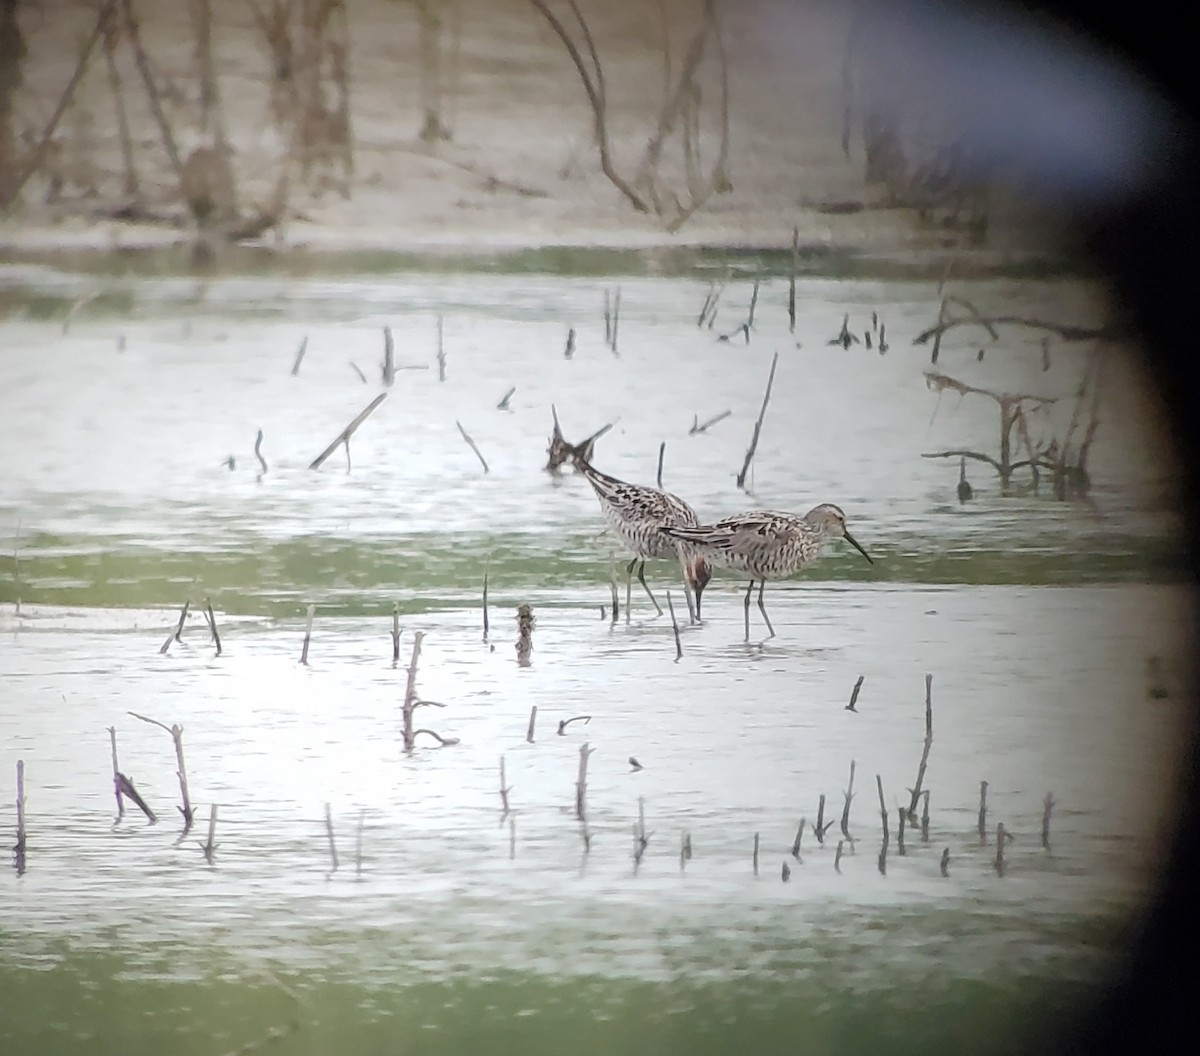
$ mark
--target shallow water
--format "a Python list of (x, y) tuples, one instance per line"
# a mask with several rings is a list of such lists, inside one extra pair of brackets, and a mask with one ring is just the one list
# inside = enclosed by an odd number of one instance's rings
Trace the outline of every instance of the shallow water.
[[(694, 325), (706, 281), (622, 277), (619, 356), (604, 346), (600, 306), (619, 280), (402, 274), (341, 279), (105, 279), (23, 267), (0, 274), (7, 300), (62, 298), (58, 317), (9, 317), (0, 364), (0, 547), (10, 555), (0, 589), (0, 775), (26, 761), (27, 869), (0, 877), (0, 1049), (6, 1052), (227, 1052), (280, 1030), (286, 1051), (559, 1051), (565, 1033), (584, 1051), (724, 1051), (753, 1037), (758, 1048), (904, 1052), (965, 1038), (975, 1050), (1012, 1050), (1072, 1008), (1114, 969), (1123, 932), (1150, 894), (1168, 826), (1192, 613), (1179, 568), (1171, 467), (1144, 383), (1131, 361), (1110, 353), (1088, 504), (1000, 491), (974, 466), (975, 501), (956, 503), (957, 464), (922, 452), (996, 448), (996, 404), (927, 390), (928, 349), (910, 342), (937, 314), (932, 284), (803, 280), (796, 335), (787, 332), (785, 281), (762, 283), (752, 341), (716, 339), (746, 316), (751, 284), (730, 284), (713, 330)], [(705, 596), (706, 623), (688, 627), (673, 568), (659, 564), (649, 581), (684, 617), (678, 662), (671, 625), (640, 596), (611, 623), (609, 577), (620, 564), (585, 481), (543, 472), (553, 402), (570, 440), (615, 421), (595, 460), (618, 477), (650, 483), (665, 440), (663, 483), (711, 518), (753, 505), (799, 510), (837, 501), (876, 565), (839, 544), (798, 580), (767, 587), (776, 637), (743, 642), (742, 584), (719, 573)], [(948, 334), (937, 369), (977, 386), (1067, 397), (1077, 388), (1086, 347), (1054, 341), (1045, 372), (1041, 339), (1014, 330), (977, 362), (978, 331)], [(1099, 296), (1082, 282), (960, 284), (982, 310), (1088, 324), (1104, 317)], [(402, 371), (378, 412), (318, 472), (305, 467), (377, 392), (384, 324), (392, 328)], [(922, 754), (925, 674), (934, 676), (929, 832), (895, 830)], [(403, 752), (399, 726), (414, 632), (425, 633), (418, 669), (422, 723), (460, 743)], [(107, 725), (117, 727), (121, 765), (161, 818), (114, 821)], [(182, 725), (196, 828), (182, 842), (172, 739), (128, 712)], [(781, 358), (747, 497), (734, 487), (774, 352)], [(846, 312), (861, 332), (875, 310), (888, 329), (889, 353), (827, 345)], [(572, 809), (579, 750), (589, 744), (587, 853)], [(526, 601), (538, 616), (529, 666), (516, 662), (514, 614)], [(800, 819), (814, 822), (822, 793), (830, 832), (791, 851)], [(843, 856), (835, 869), (843, 795), (853, 759), (856, 779)], [(185, 597), (194, 604), (182, 641), (159, 653)], [(220, 805), (213, 865), (200, 851), (212, 803)], [(995, 823), (1013, 832), (1003, 877), (995, 869)], [(631, 851), (640, 800), (650, 840), (636, 869)], [(217, 656), (198, 608), (210, 598), (223, 639)], [(298, 664), (306, 605), (317, 605), (307, 666)], [(1043, 797), (1054, 793), (1050, 848), (1041, 846)], [(882, 868), (877, 774), (891, 833)], [(513, 813), (502, 819), (498, 789), (503, 754)], [(480, 589), (487, 569), (491, 635), (483, 641)], [(978, 834), (979, 783), (988, 780), (986, 842)], [(400, 664), (392, 664), (392, 605), (401, 612)], [(700, 436), (687, 427), (728, 408), (734, 413)], [(332, 871), (324, 804), (331, 808), (339, 863)], [(445, 382), (436, 365), (438, 314), (444, 319)], [(488, 474), (459, 436), (456, 420), (476, 439)], [(12, 795), (4, 795), (0, 828), (15, 829)], [(568, 327), (579, 331), (574, 359), (561, 354)], [(262, 428), (265, 474), (252, 454)], [(858, 713), (844, 710), (859, 675)]]

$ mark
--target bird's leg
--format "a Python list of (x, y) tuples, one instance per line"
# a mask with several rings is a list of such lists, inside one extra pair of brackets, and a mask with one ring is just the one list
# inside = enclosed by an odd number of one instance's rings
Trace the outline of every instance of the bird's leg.
[(641, 560), (638, 570), (638, 579), (645, 591), (656, 608), (656, 616), (662, 616), (662, 610), (645, 580), (644, 573), (645, 561)]
[(772, 626), (764, 605), (763, 593), (765, 588), (765, 579), (760, 581), (758, 596), (758, 606), (768, 629), (769, 633), (769, 637), (775, 637), (775, 633)]
[(749, 633), (749, 622), (750, 600), (754, 584), (753, 578), (749, 583), (744, 601), (745, 625), (745, 641), (749, 642), (750, 638)]
[(693, 625), (699, 622), (691, 589), (685, 578), (684, 585), (684, 594), (689, 613), (689, 624)]
[(627, 577), (626, 606), (625, 610), (626, 616), (626, 622), (629, 623), (631, 618), (631, 588), (633, 572), (637, 564), (638, 559), (635, 557), (627, 567)]

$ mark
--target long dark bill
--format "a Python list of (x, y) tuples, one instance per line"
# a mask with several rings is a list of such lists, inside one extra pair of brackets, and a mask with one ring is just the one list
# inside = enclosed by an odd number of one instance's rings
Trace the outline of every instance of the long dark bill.
[(850, 533), (848, 530), (844, 530), (844, 537), (850, 544), (856, 548), (869, 563), (873, 564), (875, 562), (867, 552)]

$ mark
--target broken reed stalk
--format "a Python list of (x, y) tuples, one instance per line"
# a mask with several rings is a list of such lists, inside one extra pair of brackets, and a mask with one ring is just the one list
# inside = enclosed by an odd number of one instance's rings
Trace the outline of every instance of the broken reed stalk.
[(889, 829), (888, 814), (885, 803), (881, 775), (877, 774), (877, 786), (881, 817), (882, 831), (885, 844), (889, 838)]
[(399, 623), (399, 612), (398, 601), (393, 605), (391, 639), (392, 637), (392, 659), (393, 665), (397, 664), (399, 660), (400, 650), (400, 643), (401, 629)]
[(363, 837), (365, 821), (365, 808), (360, 808), (360, 812), (356, 832), (355, 865), (355, 872), (356, 878), (361, 878), (362, 872), (362, 855)]
[(903, 857), (906, 853), (904, 838), (905, 834), (906, 824), (909, 814), (903, 806), (897, 807), (898, 817), (897, 850), (899, 855)]
[(661, 442), (658, 454), (657, 475), (656, 474), (657, 487), (661, 490), (663, 486), (663, 470), (666, 442)]
[(168, 636), (160, 648), (160, 655), (166, 654), (170, 646), (173, 641), (182, 641), (182, 633), (188, 613), (190, 605), (190, 599), (185, 599), (176, 627)]
[(1041, 838), (1043, 849), (1050, 850), (1050, 830), (1051, 814), (1056, 802), (1051, 791), (1044, 796), (1043, 807)]
[(754, 324), (754, 319), (759, 292), (760, 285), (760, 281), (757, 277), (754, 281), (751, 300), (748, 313), (748, 317), (746, 325), (747, 329), (747, 339), (748, 337), (748, 330), (753, 328)]
[(260, 465), (261, 469), (260, 477), (268, 472), (268, 465), (261, 451), (261, 448), (264, 437), (263, 430), (258, 429), (254, 449), (254, 454)]
[[(176, 723), (169, 727), (158, 720), (130, 711), (131, 716), (164, 729), (170, 734), (174, 743), (178, 766), (177, 775), (180, 785), (182, 804), (179, 808), (185, 823), (182, 835), (186, 835), (193, 825), (194, 817), (190, 801), (182, 738), (183, 728)], [(126, 795), (130, 794), (131, 783), (128, 789), (123, 786), (122, 790)]]
[(759, 874), (760, 834), (756, 831), (754, 835), (752, 857), (753, 874), (756, 878)]
[(215, 655), (219, 657), (222, 653), (222, 647), (213, 610), (210, 599), (206, 597), (205, 602), (205, 615), (215, 647), (216, 651)]
[(505, 756), (502, 754), (500, 758), (500, 780), (499, 793), (502, 805), (502, 819), (510, 813), (510, 808), (508, 796), (512, 788), (506, 784), (506, 771)]
[(24, 777), (25, 763), (19, 758), (16, 763), (16, 799), (17, 821), (17, 839), (14, 849), (14, 853), (19, 861), (23, 861), (25, 854), (26, 844)]
[(575, 815), (578, 820), (586, 821), (586, 796), (588, 761), (593, 750), (586, 741), (579, 749), (579, 764), (576, 784), (575, 803)]
[(389, 326), (383, 326), (384, 354), (381, 372), (383, 385), (390, 387), (394, 384), (396, 370), (394, 359), (394, 345), (392, 332)]
[(981, 844), (986, 845), (987, 841), (986, 816), (986, 800), (988, 783), (985, 779), (980, 786), (980, 802), (978, 816), (978, 832)]
[(117, 821), (122, 820), (125, 812), (118, 758), (117, 741), (115, 726), (109, 726), (108, 730), (110, 737), (114, 793), (117, 805)]
[(489, 472), (489, 467), (475, 442), (467, 432), (460, 422), (456, 420), (456, 425), (461, 435), (465, 441), (478, 458), (483, 468), (485, 474)]
[(313, 620), (316, 606), (311, 604), (307, 608), (307, 619), (300, 660), (300, 664), (307, 665)]
[(845, 710), (856, 711), (856, 702), (862, 685), (864, 680), (864, 676), (860, 675), (857, 679), (852, 691), (850, 700)]
[(334, 830), (330, 803), (325, 803), (325, 824), (332, 864), (331, 874), (337, 871), (339, 864), (338, 855), (335, 840)]
[(918, 769), (915, 785), (911, 790), (911, 797), (908, 812), (909, 820), (916, 824), (916, 810), (922, 795), (922, 787), (933, 737), (931, 691), (932, 675), (928, 673), (925, 677), (926, 686), (925, 707), (925, 736), (922, 754)]
[(437, 318), (437, 360), (439, 376), (439, 381), (444, 383), (445, 377), (446, 355), (444, 345), (444, 331), (443, 318), (440, 313)]
[(526, 741), (531, 744), (534, 743), (534, 736), (538, 707), (534, 704), (531, 708), (527, 729)]
[(799, 258), (798, 228), (794, 227), (792, 234), (791, 265), (789, 280), (788, 311), (789, 321), (789, 332), (794, 334), (796, 318), (796, 282)]
[(646, 830), (645, 824), (644, 797), (638, 797), (638, 820), (633, 827), (634, 841), (634, 866), (636, 870), (640, 863), (648, 845), (649, 835)]
[(308, 339), (307, 335), (305, 335), (297, 351), (291, 371), (291, 376), (296, 377), (300, 370), (301, 364), (307, 349)]
[(819, 844), (823, 845), (825, 833), (833, 824), (832, 820), (828, 823), (824, 823), (824, 816), (826, 801), (826, 797), (823, 792), (819, 797), (818, 813), (816, 822), (813, 830), (816, 838)]
[(841, 831), (845, 839), (853, 842), (853, 838), (848, 831), (848, 824), (851, 802), (853, 798), (853, 787), (856, 763), (853, 759), (850, 765), (850, 772), (848, 785), (843, 794), (844, 798), (844, 805), (841, 817)]
[(802, 860), (800, 855), (802, 839), (807, 822), (807, 818), (801, 818), (793, 844), (791, 853), (794, 859), (798, 861)]
[(778, 360), (778, 352), (773, 355), (770, 371), (762, 405), (754, 427), (751, 440), (742, 468), (738, 474), (736, 482), (738, 488), (744, 490), (746, 478), (757, 447), (763, 422), (769, 401)]
[(217, 804), (210, 805), (210, 815), (206, 842), (200, 845), (206, 861), (210, 866), (214, 864), (214, 855), (216, 847), (215, 840), (215, 831), (218, 812)]
[(682, 650), (679, 626), (673, 606), (670, 589), (666, 590), (666, 596), (668, 603), (668, 607), (672, 622), (676, 652), (676, 663), (682, 658)]
[(488, 590), (488, 570), (485, 565), (485, 572), (483, 580), (482, 597), (482, 639), (486, 644), (489, 634)]
[(386, 398), (388, 394), (386, 391), (377, 395), (338, 435), (309, 466), (310, 471), (318, 469), (338, 447), (344, 443), (346, 447), (347, 456), (349, 460), (349, 441), (352, 435)]

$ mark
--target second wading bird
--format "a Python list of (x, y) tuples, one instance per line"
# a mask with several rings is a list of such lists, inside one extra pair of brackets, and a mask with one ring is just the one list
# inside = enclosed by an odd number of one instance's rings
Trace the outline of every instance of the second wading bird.
[(752, 511), (721, 520), (711, 525), (667, 527), (666, 534), (692, 547), (694, 552), (714, 566), (742, 573), (750, 577), (745, 599), (745, 635), (749, 642), (749, 614), (750, 598), (755, 582), (759, 583), (758, 604), (771, 638), (775, 634), (764, 605), (763, 594), (766, 580), (787, 578), (815, 562), (831, 539), (843, 537), (873, 565), (873, 560), (847, 529), (845, 515), (838, 506), (826, 503), (815, 507), (803, 515), (769, 511)]
[(666, 529), (676, 526), (695, 526), (699, 524), (696, 514), (686, 502), (671, 493), (622, 481), (597, 470), (581, 454), (575, 454), (573, 464), (592, 486), (609, 526), (635, 555), (626, 570), (631, 578), (636, 566), (638, 579), (660, 615), (662, 610), (645, 580), (644, 571), (646, 559), (678, 559), (683, 569), (685, 586), (694, 598), (695, 617), (699, 621), (702, 593), (711, 577), (711, 568), (705, 559), (695, 553), (691, 546), (669, 536)]

